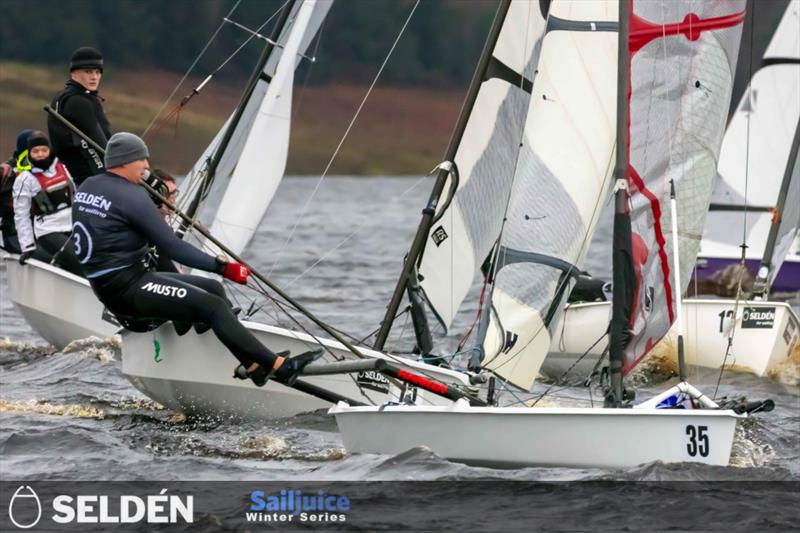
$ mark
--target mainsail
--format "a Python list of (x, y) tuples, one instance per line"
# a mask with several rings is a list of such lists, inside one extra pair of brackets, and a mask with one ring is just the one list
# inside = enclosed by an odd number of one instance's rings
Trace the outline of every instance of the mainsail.
[[(285, 170), (288, 150), (294, 71), (331, 8), (333, 0), (303, 0), (294, 2), (278, 32), (277, 44), (269, 55), (242, 110), (228, 141), (219, 154), (220, 145), (236, 113), (231, 116), (192, 169), (185, 189), (195, 191), (201, 189), (198, 184), (207, 179), (207, 169), (212, 158), (216, 158), (213, 197), (225, 190), (210, 231), (235, 253), (240, 253), (248, 243), (272, 199)], [(184, 201), (191, 202), (192, 198), (187, 195)]]
[(540, 9), (540, 2), (514, 0), (509, 3), (474, 101), (462, 117), (466, 122), (454, 156), (446, 164), (452, 163), (452, 170), (444, 189), (447, 198), (438, 203), (435, 220), (428, 233), (424, 251), (417, 262), (421, 286), (432, 309), (444, 326), (448, 327), (472, 284), (478, 271), (490, 253), (499, 235), (517, 160), (538, 57), (538, 49), (544, 29), (545, 18)]
[(576, 265), (583, 261), (605, 198), (613, 169), (616, 126), (617, 0), (600, 1), (556, 1), (551, 4), (519, 156), (501, 238), (493, 263), (493, 282), (491, 296), (484, 312), (481, 332), (483, 367), (526, 390), (532, 385), (551, 343), (548, 327), (560, 311), (573, 279), (580, 272)]
[[(730, 100), (746, 0), (631, 0), (630, 33), (628, 48), (630, 60), (629, 113), (629, 149), (627, 178), (628, 210), (631, 227), (629, 250), (614, 250), (628, 257), (630, 262), (630, 276), (621, 287), (615, 277), (615, 300), (627, 288), (632, 288), (632, 299), (628, 308), (628, 333), (621, 339), (612, 339), (612, 361), (618, 348), (623, 348), (623, 373), (629, 372), (667, 332), (675, 319), (676, 299), (681, 297), (693, 268), (708, 207)], [(678, 234), (680, 275), (684, 286), (675, 288), (672, 270), (671, 221), (669, 208), (670, 182), (675, 183), (678, 211)]]
[(753, 261), (763, 258), (780, 193), (787, 171), (789, 179), (785, 207), (781, 213), (776, 243), (771, 253), (771, 272), (778, 271), (795, 236), (800, 218), (800, 185), (797, 178), (798, 166), (790, 157), (800, 118), (800, 0), (791, 0), (760, 64), (739, 104), (725, 135), (720, 154), (718, 182), (715, 186), (700, 252), (701, 256), (712, 258), (740, 258), (742, 240), (748, 245), (746, 258)]

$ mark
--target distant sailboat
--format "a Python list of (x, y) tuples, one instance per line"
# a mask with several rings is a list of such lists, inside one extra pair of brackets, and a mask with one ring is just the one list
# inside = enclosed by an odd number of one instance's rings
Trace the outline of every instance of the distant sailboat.
[(800, 0), (791, 0), (744, 95), (728, 128), (720, 155), (719, 178), (715, 188), (701, 246), (696, 274), (698, 281), (712, 281), (722, 275), (725, 268), (740, 262), (742, 241), (746, 244), (745, 264), (762, 291), (782, 293), (800, 291), (800, 257), (796, 246), (790, 250), (797, 237), (800, 224), (800, 165), (798, 161), (797, 145), (800, 132)]

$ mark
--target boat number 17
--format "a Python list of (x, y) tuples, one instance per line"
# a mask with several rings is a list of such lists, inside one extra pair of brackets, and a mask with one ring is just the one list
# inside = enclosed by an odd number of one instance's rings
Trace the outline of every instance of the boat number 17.
[(696, 457), (698, 453), (703, 457), (708, 457), (710, 446), (707, 426), (699, 426), (687, 425), (685, 430), (689, 440), (687, 444), (687, 452), (692, 457)]
[(720, 333), (724, 333), (725, 318), (731, 318), (735, 315), (733, 310), (722, 310), (718, 315), (720, 318), (719, 331)]

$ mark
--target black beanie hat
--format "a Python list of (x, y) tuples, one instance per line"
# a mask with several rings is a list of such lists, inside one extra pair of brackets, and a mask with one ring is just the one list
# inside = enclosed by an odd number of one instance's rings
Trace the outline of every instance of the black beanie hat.
[(28, 150), (38, 146), (45, 146), (49, 147), (51, 146), (48, 138), (43, 132), (39, 131), (33, 131), (28, 138), (27, 145)]
[(77, 69), (87, 69), (96, 68), (103, 72), (103, 59), (100, 51), (92, 47), (81, 47), (74, 51), (70, 60), (70, 72)]

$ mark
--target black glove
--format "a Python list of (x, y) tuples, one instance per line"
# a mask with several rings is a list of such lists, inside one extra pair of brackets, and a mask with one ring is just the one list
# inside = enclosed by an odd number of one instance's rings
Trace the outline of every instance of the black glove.
[[(144, 178), (144, 182), (158, 193), (166, 199), (169, 195), (169, 189), (166, 183), (153, 174), (147, 171)], [(162, 201), (148, 191), (156, 206), (160, 208), (162, 205)]]
[(34, 249), (22, 252), (19, 257), (19, 262), (21, 265), (25, 265), (27, 260), (32, 257), (36, 250), (35, 247)]

